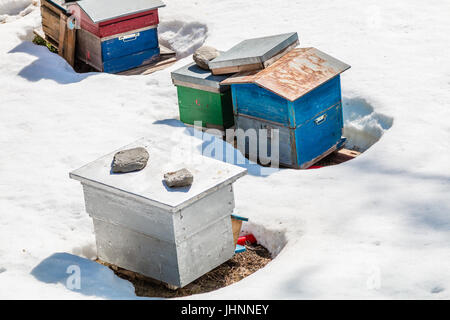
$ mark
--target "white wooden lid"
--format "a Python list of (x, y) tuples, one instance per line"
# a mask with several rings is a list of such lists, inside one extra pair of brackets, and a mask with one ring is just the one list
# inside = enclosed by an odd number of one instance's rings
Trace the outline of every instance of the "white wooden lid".
[[(83, 183), (123, 196), (132, 197), (140, 201), (145, 201), (152, 205), (174, 212), (183, 208), (224, 186), (232, 183), (247, 173), (246, 169), (230, 164), (193, 152), (187, 156), (181, 157), (177, 156), (178, 149), (171, 140), (162, 139), (158, 141), (143, 138), (129, 145), (123, 147), (88, 164), (70, 173), (70, 177)], [(149, 159), (146, 167), (140, 171), (121, 174), (112, 173), (111, 165), (115, 152), (128, 149), (136, 147), (145, 147), (149, 154)], [(164, 173), (178, 170), (186, 167), (194, 176), (194, 182), (190, 188), (167, 188), (163, 182)]]

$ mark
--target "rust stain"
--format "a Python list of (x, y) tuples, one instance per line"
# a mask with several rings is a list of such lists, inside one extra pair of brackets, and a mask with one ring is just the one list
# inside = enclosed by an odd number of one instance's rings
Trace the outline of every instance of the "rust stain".
[(299, 48), (290, 51), (273, 64), (263, 70), (236, 74), (236, 75), (224, 81), (223, 84), (250, 83), (255, 83), (291, 101), (295, 101), (300, 97), (323, 83), (333, 77), (351, 67), (326, 55), (314, 48)]

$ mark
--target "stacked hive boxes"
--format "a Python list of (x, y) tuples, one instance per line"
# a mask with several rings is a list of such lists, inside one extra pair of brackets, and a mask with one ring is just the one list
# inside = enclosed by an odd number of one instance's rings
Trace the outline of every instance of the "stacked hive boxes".
[[(342, 146), (345, 140), (342, 136), (343, 122), (341, 99), (340, 74), (351, 67), (346, 64), (314, 48), (295, 48), (298, 44), (298, 33), (289, 33), (274, 36), (244, 40), (209, 63), (211, 75), (226, 77), (219, 83), (221, 88), (231, 88), (235, 129), (255, 129), (259, 138), (260, 129), (266, 129), (267, 134), (278, 128), (278, 135), (268, 134), (267, 150), (256, 153), (265, 164), (270, 159), (261, 159), (261, 154), (270, 157), (270, 150), (276, 136), (279, 151), (279, 163), (288, 167), (303, 169), (308, 167)], [(178, 90), (180, 115), (188, 113), (187, 108), (191, 110), (190, 122), (202, 117), (196, 113), (194, 103), (186, 106), (183, 93)], [(171, 74), (174, 84), (180, 86), (177, 77), (182, 69)], [(248, 154), (248, 140), (241, 151)], [(195, 102), (197, 96), (193, 95), (190, 99)], [(184, 122), (187, 117), (183, 115), (180, 119)]]
[(81, 28), (77, 34), (77, 58), (90, 65), (97, 70), (110, 73), (117, 73), (157, 61), (160, 56), (160, 51), (158, 41), (157, 26), (159, 22), (158, 8), (165, 6), (161, 0), (136, 0), (132, 1), (112, 0), (83, 0), (69, 4), (69, 11), (79, 19)]
[[(298, 45), (298, 37), (297, 33), (291, 33), (287, 34), (279, 35), (257, 39), (259, 43), (248, 43), (255, 39), (245, 41), (239, 44), (210, 62), (210, 70), (204, 70), (193, 63), (187, 65), (171, 73), (173, 83), (177, 86), (180, 120), (187, 124), (192, 124), (196, 121), (201, 123), (203, 127), (212, 128), (225, 129), (234, 126), (234, 120), (230, 87), (229, 85), (221, 85), (221, 82), (227, 79), (233, 73), (243, 70), (249, 70), (260, 69), (267, 65), (285, 52)], [(232, 58), (241, 55), (247, 58), (238, 58), (231, 64), (224, 60), (228, 57)], [(252, 57), (248, 58), (251, 54), (255, 55), (255, 52), (262, 56)], [(246, 49), (252, 52), (245, 52)]]
[[(307, 168), (343, 145), (342, 133), (343, 127), (343, 120), (341, 100), (340, 73), (351, 67), (337, 60), (314, 48), (300, 48), (292, 50), (266, 69), (259, 71), (238, 74), (225, 80), (224, 84), (231, 85), (236, 127), (246, 130), (252, 128), (257, 129), (255, 133), (260, 134), (258, 129), (279, 130), (279, 162), (286, 166), (296, 168)], [(270, 137), (267, 145), (271, 145)]]
[[(70, 177), (80, 181), (83, 186), (86, 210), (93, 217), (98, 256), (102, 260), (126, 269), (131, 270), (178, 287), (184, 286), (231, 258), (235, 251), (231, 219), (235, 203), (232, 184), (239, 178), (246, 174), (246, 169), (192, 153), (191, 157), (175, 159), (170, 150), (178, 145), (175, 141), (162, 136), (156, 140), (142, 139), (120, 150), (142, 147), (149, 151), (151, 159), (145, 168), (139, 171), (122, 174), (111, 173), (111, 165), (115, 152), (107, 155), (70, 173)], [(165, 172), (172, 171), (184, 167), (194, 174), (194, 182), (191, 187), (186, 187), (170, 191), (161, 179)], [(183, 145), (178, 148), (186, 152)]]

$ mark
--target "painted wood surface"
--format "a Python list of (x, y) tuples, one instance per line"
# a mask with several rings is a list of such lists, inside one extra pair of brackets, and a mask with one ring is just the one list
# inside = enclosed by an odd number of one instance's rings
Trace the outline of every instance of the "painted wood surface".
[(83, 29), (77, 29), (76, 48), (76, 54), (77, 58), (96, 69), (98, 71), (102, 72), (103, 68), (102, 51), (100, 38), (99, 38), (92, 33), (87, 31)]
[(157, 9), (166, 6), (161, 0), (134, 0), (130, 1), (116, 0), (84, 0), (75, 2), (89, 17), (94, 23), (99, 23), (108, 21), (114, 19), (125, 17), (139, 13)]
[(124, 17), (117, 18), (98, 23), (94, 23), (85, 12), (76, 5), (72, 5), (68, 8), (71, 12), (79, 16), (81, 28), (90, 32), (101, 38), (110, 36), (146, 27), (157, 25), (159, 24), (158, 10), (156, 9), (129, 15)]
[[(150, 138), (143, 138), (106, 155), (70, 173), (70, 177), (81, 182), (119, 195), (124, 193), (135, 199), (167, 210), (171, 212), (177, 212), (209, 194), (214, 192), (226, 185), (229, 185), (246, 174), (247, 170), (243, 168), (194, 153), (187, 158), (177, 159), (173, 157), (173, 153), (167, 151), (177, 147), (182, 153), (191, 151), (188, 146), (178, 144), (172, 139), (163, 136), (157, 137)], [(124, 174), (111, 174), (111, 163), (116, 152), (130, 148), (143, 147), (150, 151), (152, 161), (141, 171)], [(173, 192), (167, 189), (162, 180), (165, 173), (180, 169), (180, 167), (188, 169), (194, 175), (195, 179), (191, 187)]]
[(201, 121), (203, 127), (208, 127), (208, 125), (222, 126), (224, 128), (230, 128), (234, 123), (232, 107), (231, 93), (229, 90), (222, 93), (217, 93), (181, 86), (177, 86), (178, 102), (181, 121), (188, 124), (194, 124), (195, 121)]
[(341, 124), (342, 114), (342, 108), (340, 103), (333, 106), (309, 120), (295, 130), (295, 139), (297, 151), (298, 165), (301, 167), (312, 160), (320, 156), (338, 143), (342, 136), (342, 128)]
[[(279, 155), (281, 164), (290, 167), (303, 168), (311, 165), (326, 153), (336, 147), (342, 136), (343, 122), (341, 99), (340, 77), (336, 76), (322, 85), (293, 102), (283, 98), (253, 83), (232, 84), (233, 106), (236, 128), (247, 130), (252, 128), (256, 130), (259, 137), (259, 130), (268, 127), (279, 129)], [(246, 145), (243, 151), (248, 155), (250, 151)], [(260, 154), (258, 149), (259, 159), (268, 162)], [(268, 140), (268, 146), (273, 144)]]
[(134, 30), (128, 33), (124, 33), (110, 37), (101, 39), (102, 55), (103, 62), (139, 52), (144, 51), (158, 47), (158, 37), (156, 28), (146, 28), (142, 29)]
[(115, 59), (110, 60), (103, 62), (103, 71), (109, 73), (116, 73), (124, 71), (141, 66), (146, 65), (159, 60), (159, 47), (132, 54)]
[(225, 186), (203, 198), (199, 199), (190, 206), (174, 213), (133, 199), (124, 192), (119, 195), (108, 192), (89, 185), (83, 184), (86, 205), (86, 209), (93, 219), (98, 255), (101, 260), (170, 284), (179, 287), (183, 287), (229, 259), (233, 256), (235, 246), (233, 242), (233, 237), (230, 216), (234, 208), (234, 198), (231, 185)]
[(243, 114), (265, 120), (271, 121), (286, 126), (289, 124), (288, 109), (288, 105), (287, 100), (277, 95), (254, 84), (248, 83), (250, 84), (233, 84), (232, 89), (234, 112), (236, 114)]
[[(265, 164), (269, 164), (271, 158), (276, 155), (271, 153), (272, 147), (272, 137), (270, 133), (271, 130), (278, 130), (279, 134), (279, 146), (277, 151), (278, 153), (279, 163), (287, 167), (297, 167), (297, 157), (295, 141), (295, 134), (294, 129), (291, 129), (285, 126), (281, 126), (271, 122), (262, 119), (252, 118), (241, 114), (235, 115), (235, 125), (236, 129), (241, 129), (245, 132), (250, 129), (254, 129), (256, 133), (256, 142), (250, 139), (244, 141), (244, 137), (237, 136), (237, 147), (240, 151), (251, 159), (256, 159)], [(259, 141), (261, 133), (260, 129), (264, 129), (268, 131), (265, 137), (267, 140), (267, 149), (261, 149)], [(251, 142), (253, 146), (256, 146), (256, 150), (249, 147)]]
[(158, 46), (156, 28), (143, 29), (145, 30), (140, 29), (135, 32), (122, 34), (104, 41), (92, 33), (82, 29), (78, 30), (77, 35), (77, 57), (82, 61), (90, 65), (99, 71), (110, 73), (117, 73), (159, 61), (160, 51)]
[(340, 75), (338, 75), (312, 91), (308, 93), (292, 103), (291, 103), (294, 109), (295, 119), (291, 126), (297, 127), (322, 112), (326, 108), (341, 102), (341, 96)]

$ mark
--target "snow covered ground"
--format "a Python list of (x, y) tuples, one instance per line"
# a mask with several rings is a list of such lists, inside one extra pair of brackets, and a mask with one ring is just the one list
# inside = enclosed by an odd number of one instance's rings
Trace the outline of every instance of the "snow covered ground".
[[(257, 165), (249, 165), (249, 174), (234, 185), (238, 213), (250, 217), (247, 228), (277, 256), (267, 267), (236, 284), (195, 298), (254, 298), (293, 299), (341, 298), (450, 299), (450, 70), (450, 2), (446, 1), (316, 1), (198, 1), (166, 0), (167, 6), (161, 10), (160, 40), (176, 49), (182, 59), (170, 68), (150, 75), (129, 77), (95, 73), (76, 74), (66, 62), (43, 47), (32, 44), (32, 29), (40, 24), (40, 12), (34, 0), (0, 0), (0, 298), (135, 298), (132, 284), (118, 278), (108, 269), (90, 260), (96, 255), (92, 221), (85, 212), (81, 185), (67, 177), (70, 171), (144, 136), (164, 135), (180, 142), (202, 143), (176, 119), (178, 115), (176, 91), (171, 83), (170, 72), (190, 61), (193, 50), (204, 42), (223, 51), (245, 38), (295, 31), (299, 33), (301, 46), (313, 46), (353, 66), (342, 77), (346, 131), (352, 145), (368, 150), (351, 162), (316, 170), (282, 170), (261, 177)], [(71, 265), (81, 266), (81, 290), (66, 288), (67, 267)]]

